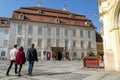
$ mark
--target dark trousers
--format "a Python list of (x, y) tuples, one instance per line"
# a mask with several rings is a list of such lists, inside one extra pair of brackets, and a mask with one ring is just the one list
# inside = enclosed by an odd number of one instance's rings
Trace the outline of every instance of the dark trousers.
[[(19, 64), (19, 69), (18, 73), (20, 74), (22, 68), (22, 64)], [(17, 63), (16, 66), (17, 68)]]
[(28, 73), (28, 74), (32, 74), (33, 67), (34, 65), (34, 61), (29, 61)]
[[(15, 63), (15, 60), (11, 60), (10, 63), (10, 65), (9, 66), (6, 74), (9, 74), (9, 72), (13, 64), (14, 63)], [(17, 73), (17, 65), (15, 64), (15, 73)]]

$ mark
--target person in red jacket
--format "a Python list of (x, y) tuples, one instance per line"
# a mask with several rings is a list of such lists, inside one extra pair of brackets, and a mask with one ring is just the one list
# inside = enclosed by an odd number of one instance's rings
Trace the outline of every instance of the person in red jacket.
[(20, 65), (18, 73), (18, 76), (21, 76), (20, 71), (21, 73), (22, 65), (25, 64), (26, 60), (24, 51), (23, 47), (20, 47), (18, 52), (17, 52), (15, 64), (18, 65)]

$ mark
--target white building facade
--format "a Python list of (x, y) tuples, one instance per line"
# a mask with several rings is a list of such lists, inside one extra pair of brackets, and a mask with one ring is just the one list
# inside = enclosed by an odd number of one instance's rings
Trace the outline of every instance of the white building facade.
[(0, 60), (3, 60), (7, 58), (8, 54), (8, 50), (9, 46), (8, 47), (9, 41), (9, 24), (7, 22), (8, 19), (6, 18), (0, 17), (0, 23), (1, 21), (0, 26)]
[[(51, 47), (62, 47), (66, 48), (66, 52), (69, 52), (69, 56), (72, 60), (73, 57), (80, 58), (84, 56), (86, 56), (88, 51), (91, 50), (96, 53), (96, 41), (95, 32), (95, 28), (93, 27), (87, 26), (89, 27), (80, 26), (65, 24), (60, 24), (60, 22), (56, 23), (56, 22), (54, 23), (38, 21), (34, 21), (30, 20), (30, 21), (25, 20), (25, 15), (26, 17), (25, 13), (21, 13), (24, 14), (23, 16), (22, 16), (24, 19), (14, 19), (14, 18), (10, 20), (10, 37), (9, 44), (11, 47), (15, 44), (19, 44), (17, 45), (22, 46), (25, 48), (25, 51), (29, 48), (32, 43), (34, 43), (38, 53), (38, 56), (42, 59), (46, 59), (46, 54), (43, 52), (48, 52), (52, 53)], [(19, 15), (20, 17), (20, 14)]]

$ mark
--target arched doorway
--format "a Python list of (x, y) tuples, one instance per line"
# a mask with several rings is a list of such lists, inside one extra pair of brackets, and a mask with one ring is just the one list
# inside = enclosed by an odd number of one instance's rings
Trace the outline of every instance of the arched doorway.
[(52, 55), (53, 60), (62, 60), (63, 53), (64, 51), (64, 47), (51, 47)]

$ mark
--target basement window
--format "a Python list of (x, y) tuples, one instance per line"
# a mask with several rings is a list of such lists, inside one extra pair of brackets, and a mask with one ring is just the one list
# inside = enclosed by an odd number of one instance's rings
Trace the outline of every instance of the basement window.
[(19, 19), (24, 20), (24, 14), (21, 13), (19, 16)]

